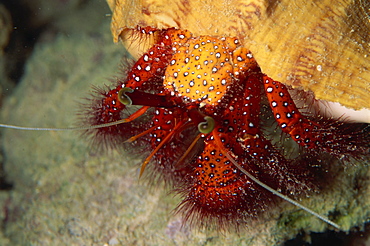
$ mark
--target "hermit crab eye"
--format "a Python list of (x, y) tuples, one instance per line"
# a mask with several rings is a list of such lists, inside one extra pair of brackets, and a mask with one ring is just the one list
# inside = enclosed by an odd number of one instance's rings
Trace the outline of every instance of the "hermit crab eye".
[(198, 128), (199, 132), (206, 134), (211, 133), (215, 126), (215, 122), (213, 118), (208, 116), (206, 116), (204, 117), (205, 121), (206, 122), (202, 122), (198, 124)]
[(134, 90), (130, 88), (126, 87), (125, 87), (121, 89), (120, 89), (118, 93), (118, 98), (121, 103), (125, 105), (132, 105), (132, 101), (130, 97), (126, 95), (127, 91), (128, 93), (132, 93)]

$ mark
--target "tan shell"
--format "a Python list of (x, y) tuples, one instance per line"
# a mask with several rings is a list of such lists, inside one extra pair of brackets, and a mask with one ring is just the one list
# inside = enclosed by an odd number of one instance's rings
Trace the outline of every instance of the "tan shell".
[[(370, 27), (370, 2), (363, 0), (341, 0), (337, 1), (325, 0), (320, 1), (304, 0), (291, 1), (287, 0), (222, 0), (216, 1), (208, 0), (204, 1), (190, 0), (140, 0), (134, 1), (116, 0), (107, 0), (113, 12), (111, 29), (116, 42), (122, 39), (131, 52), (135, 55), (134, 51), (139, 49), (134, 45), (128, 46), (127, 36), (132, 34), (129, 29), (138, 26), (150, 26), (159, 28), (176, 27), (189, 30), (195, 35), (219, 35), (239, 37), (253, 53), (263, 72), (271, 77), (284, 83), (302, 87), (306, 90), (312, 90), (318, 99), (336, 102), (355, 109), (370, 108), (370, 37), (369, 33)], [(140, 48), (146, 47), (140, 44)]]

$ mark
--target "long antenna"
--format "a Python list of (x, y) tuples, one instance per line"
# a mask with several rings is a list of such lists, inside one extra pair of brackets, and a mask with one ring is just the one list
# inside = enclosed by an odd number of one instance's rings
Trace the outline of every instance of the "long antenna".
[[(301, 204), (294, 200), (286, 196), (267, 185), (256, 178), (250, 173), (246, 170), (240, 165), (237, 162), (228, 152), (221, 144), (221, 148), (224, 155), (242, 172), (249, 178), (256, 183), (265, 189), (277, 196), (287, 201), (296, 206), (313, 215), (323, 221), (329, 224), (338, 229), (340, 229), (340, 226), (327, 218), (317, 213)], [(221, 142), (218, 135), (217, 134), (213, 134), (215, 140), (220, 144)]]
[(97, 125), (80, 127), (62, 128), (50, 128), (30, 127), (25, 127), (21, 126), (4, 124), (0, 124), (0, 128), (4, 128), (21, 130), (38, 131), (60, 131), (79, 130), (83, 130), (96, 129), (101, 128), (108, 127), (124, 123), (127, 123), (127, 119), (117, 121), (108, 123)]

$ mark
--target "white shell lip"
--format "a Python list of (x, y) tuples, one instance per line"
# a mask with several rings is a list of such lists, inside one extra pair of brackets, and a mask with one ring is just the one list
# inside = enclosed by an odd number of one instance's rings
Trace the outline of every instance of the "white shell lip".
[(347, 122), (368, 123), (370, 123), (370, 110), (365, 108), (360, 110), (356, 110), (350, 109), (344, 106), (337, 102), (330, 102), (326, 101), (318, 100), (317, 105), (322, 115), (327, 117), (329, 118), (333, 117), (334, 118), (340, 118), (342, 121)]
[(330, 118), (337, 119), (340, 121), (348, 123), (370, 123), (370, 109), (364, 107), (360, 110), (356, 110), (348, 108), (342, 105), (338, 102), (334, 102), (316, 99), (313, 93), (300, 90), (289, 89), (289, 91), (294, 101), (300, 112), (309, 115), (320, 115), (326, 118)]

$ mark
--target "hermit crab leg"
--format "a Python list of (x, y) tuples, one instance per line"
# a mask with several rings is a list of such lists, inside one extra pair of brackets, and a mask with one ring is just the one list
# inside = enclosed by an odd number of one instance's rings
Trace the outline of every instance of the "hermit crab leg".
[(246, 170), (240, 165), (238, 163), (231, 155), (228, 150), (224, 147), (220, 138), (217, 132), (213, 132), (213, 136), (217, 145), (220, 149), (223, 154), (242, 172), (251, 180), (270, 192), (279, 197), (298, 207), (299, 207), (323, 221), (329, 224), (338, 229), (340, 229), (339, 225), (331, 221), (327, 218), (321, 215), (306, 207), (294, 200), (286, 196), (267, 185), (256, 178), (250, 173)]
[(292, 139), (300, 145), (310, 149), (321, 149), (340, 158), (349, 158), (347, 156), (360, 157), (366, 154), (366, 149), (370, 141), (368, 132), (370, 128), (362, 127), (360, 124), (352, 125), (341, 122), (336, 119), (321, 120), (320, 122), (315, 122), (304, 117), (300, 112), (292, 99), (286, 86), (283, 84), (264, 75), (264, 89), (269, 101), (270, 107), (273, 112), (274, 116), (280, 127), (284, 132), (290, 135)]

